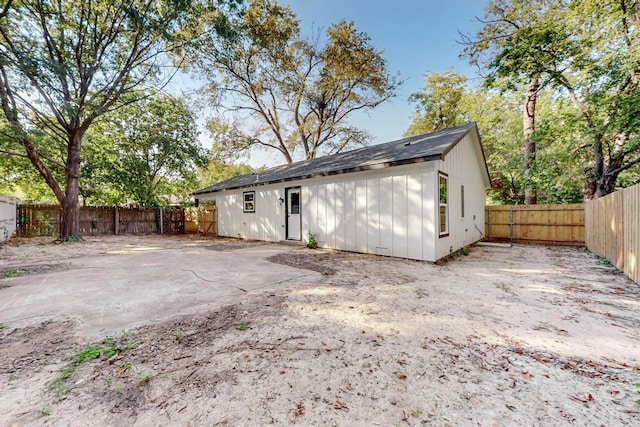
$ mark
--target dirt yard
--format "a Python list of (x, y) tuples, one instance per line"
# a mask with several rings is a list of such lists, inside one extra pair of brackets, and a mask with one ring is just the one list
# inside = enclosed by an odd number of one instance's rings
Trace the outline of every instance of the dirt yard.
[[(584, 249), (517, 245), (510, 248), (478, 246), (443, 265), (356, 254), (270, 245), (278, 249), (268, 259), (279, 269), (284, 264), (306, 272), (276, 290), (240, 292), (235, 303), (138, 326), (100, 340), (86, 338), (73, 315), (6, 322), (0, 310), (0, 425), (261, 426), (265, 425), (374, 426), (546, 425), (559, 426), (640, 425), (640, 314), (640, 287)], [(90, 239), (82, 243), (55, 245), (43, 240), (18, 241), (0, 247), (0, 307), (25, 280), (37, 280), (74, 271), (84, 260), (109, 256), (130, 257), (132, 244), (154, 246), (156, 258), (168, 257), (175, 248), (207, 248), (192, 255), (215, 262), (218, 252), (249, 256), (254, 243), (225, 240), (122, 236)]]

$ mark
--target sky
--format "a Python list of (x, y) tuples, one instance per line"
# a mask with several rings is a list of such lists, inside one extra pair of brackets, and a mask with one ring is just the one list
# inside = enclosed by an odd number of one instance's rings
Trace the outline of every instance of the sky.
[(290, 0), (282, 0), (281, 4), (288, 4), (299, 17), (303, 32), (310, 32), (312, 27), (326, 28), (343, 19), (354, 22), (356, 28), (370, 35), (372, 45), (384, 51), (383, 57), (387, 60), (388, 69), (393, 73), (399, 72), (401, 79), (407, 80), (399, 89), (396, 97), (366, 115), (359, 116), (352, 123), (369, 130), (373, 137), (372, 144), (387, 142), (400, 139), (410, 123), (410, 116), (414, 109), (408, 100), (409, 96), (419, 90), (424, 84), (424, 74), (431, 72), (443, 72), (449, 69), (456, 73), (465, 75), (470, 79), (476, 78), (476, 72), (465, 59), (458, 58), (463, 47), (455, 41), (459, 39), (458, 31), (475, 34), (480, 27), (475, 17), (483, 18), (485, 1), (481, 0)]
[[(408, 101), (409, 96), (419, 90), (424, 84), (424, 74), (431, 72), (443, 72), (449, 69), (470, 79), (477, 78), (475, 69), (464, 59), (458, 58), (463, 46), (457, 43), (459, 37), (458, 29), (464, 33), (475, 34), (480, 27), (475, 17), (483, 18), (486, 0), (280, 0), (281, 5), (288, 4), (299, 19), (302, 34), (310, 35), (313, 29), (324, 29), (341, 20), (354, 21), (355, 27), (370, 36), (372, 45), (383, 52), (389, 71), (394, 74), (398, 72), (405, 82), (399, 89), (396, 96), (367, 114), (353, 115), (350, 123), (369, 131), (372, 136), (371, 145), (400, 139), (410, 123), (410, 116), (414, 108)], [(283, 162), (281, 154), (269, 155), (265, 153), (253, 152), (248, 163), (255, 167), (264, 165), (271, 166)], [(203, 142), (207, 147), (205, 134)]]

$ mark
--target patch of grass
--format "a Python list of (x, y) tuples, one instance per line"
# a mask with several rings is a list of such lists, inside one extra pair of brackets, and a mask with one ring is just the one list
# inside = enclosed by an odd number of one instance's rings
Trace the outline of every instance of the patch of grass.
[(508, 284), (500, 282), (495, 284), (496, 288), (500, 289), (507, 293), (510, 292), (510, 288)]
[(4, 278), (8, 278), (17, 276), (19, 274), (16, 270), (11, 268), (8, 268), (2, 271), (2, 275)]
[(87, 346), (79, 351), (74, 357), (72, 361), (72, 365), (78, 365), (91, 360), (98, 358), (103, 352), (103, 347), (99, 346)]
[(244, 321), (243, 321), (239, 324), (238, 329), (238, 330), (242, 331), (246, 331), (248, 328), (248, 324)]
[[(640, 383), (636, 383), (633, 385), (640, 388)], [(640, 399), (639, 399), (635, 401), (637, 404), (640, 404)]]
[(0, 331), (4, 330), (6, 327), (5, 325), (0, 324)]
[(131, 342), (125, 342), (122, 340), (108, 337), (103, 340), (101, 344), (87, 346), (80, 350), (72, 359), (72, 365), (76, 366), (82, 363), (102, 357), (108, 359), (112, 357), (117, 353), (120, 353), (124, 351), (133, 349), (136, 346)]
[(179, 332), (175, 332), (174, 334), (174, 338), (179, 341), (183, 339), (184, 339), (185, 335), (183, 333)]
[(58, 377), (49, 383), (48, 388), (51, 391), (55, 392), (55, 396), (58, 397), (66, 396), (68, 394), (69, 388), (65, 385), (63, 384), (64, 380), (62, 377)]
[(70, 378), (75, 372), (75, 367), (69, 366), (64, 368), (62, 374), (58, 377), (51, 381), (48, 385), (48, 389), (55, 392), (56, 397), (60, 397), (64, 396), (68, 393), (69, 389), (64, 383), (66, 379)]
[(47, 383), (48, 389), (55, 392), (56, 397), (60, 397), (66, 395), (70, 389), (65, 384), (66, 380), (72, 377), (75, 373), (76, 367), (86, 362), (102, 357), (108, 359), (119, 353), (132, 349), (136, 346), (131, 342), (126, 342), (121, 339), (107, 337), (99, 344), (94, 344), (83, 347), (72, 357), (69, 364), (65, 367), (60, 375)]
[(40, 413), (45, 416), (51, 415), (50, 414), (50, 409), (48, 405), (45, 405), (40, 409)]
[(144, 371), (139, 375), (140, 381), (141, 383), (145, 384), (150, 382), (153, 377), (153, 375), (148, 372)]

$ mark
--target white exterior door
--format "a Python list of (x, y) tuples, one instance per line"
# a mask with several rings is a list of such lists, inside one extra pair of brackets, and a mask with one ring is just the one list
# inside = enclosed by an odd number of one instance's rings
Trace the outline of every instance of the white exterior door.
[(300, 187), (295, 187), (285, 189), (287, 207), (286, 211), (287, 219), (287, 240), (301, 240), (301, 203), (300, 196), (301, 194)]

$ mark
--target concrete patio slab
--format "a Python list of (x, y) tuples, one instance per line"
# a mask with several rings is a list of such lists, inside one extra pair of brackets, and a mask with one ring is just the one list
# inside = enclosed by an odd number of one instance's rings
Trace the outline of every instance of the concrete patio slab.
[(266, 257), (290, 249), (277, 245), (258, 245), (230, 251), (212, 250), (206, 246), (183, 247), (176, 249), (152, 247), (137, 247), (115, 253), (72, 259), (70, 269), (4, 279), (0, 291), (0, 323), (15, 323), (52, 318), (69, 317), (79, 321), (79, 332), (89, 338), (107, 336), (145, 323), (158, 321), (174, 316), (200, 312), (240, 301), (244, 295), (285, 286), (290, 280), (319, 274), (269, 262)]

